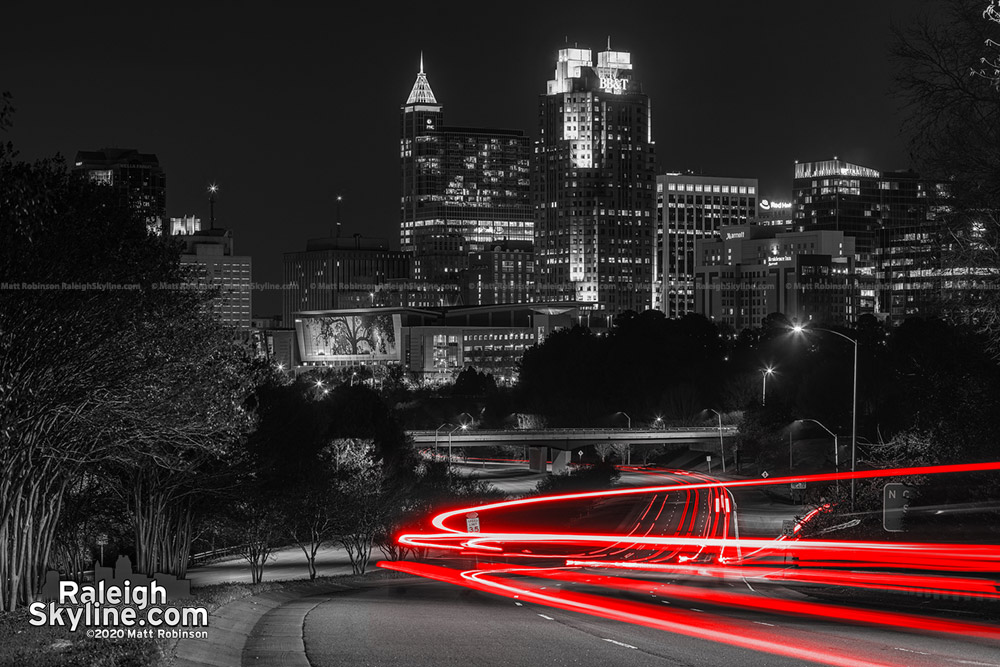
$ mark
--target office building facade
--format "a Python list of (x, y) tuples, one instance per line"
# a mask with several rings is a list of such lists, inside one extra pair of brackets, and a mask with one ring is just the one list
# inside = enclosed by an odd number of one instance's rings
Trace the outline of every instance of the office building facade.
[(596, 66), (590, 49), (566, 48), (559, 50), (554, 74), (538, 104), (539, 134), (534, 147), (532, 175), (532, 204), (534, 208), (536, 285), (540, 301), (577, 303), (591, 314), (594, 325), (609, 324), (614, 316), (626, 310), (644, 311), (652, 306), (655, 196), (654, 145), (651, 134), (650, 100), (633, 74), (630, 52), (608, 49), (597, 54)]
[(74, 171), (86, 174), (92, 181), (106, 185), (114, 190), (122, 203), (133, 206), (145, 222), (149, 233), (161, 236), (170, 231), (164, 228), (168, 224), (166, 214), (166, 175), (155, 154), (143, 154), (134, 149), (106, 148), (99, 151), (78, 151), (74, 163)]
[(292, 313), (299, 311), (373, 307), (393, 303), (400, 281), (409, 281), (410, 257), (405, 252), (390, 250), (387, 240), (367, 238), (356, 235), (352, 238), (333, 237), (308, 240), (305, 251), (284, 253), (284, 280), (282, 320), (287, 327), (292, 326)]
[(297, 374), (323, 368), (347, 368), (360, 365), (382, 366), (401, 365), (414, 380), (433, 384), (451, 382), (459, 372), (468, 367), (493, 374), (499, 383), (509, 383), (516, 380), (520, 361), (526, 349), (541, 342), (554, 331), (578, 324), (578, 309), (555, 304), (503, 304), (490, 306), (423, 309), (402, 307), (388, 308), (365, 308), (296, 312), (293, 319), (297, 344)]
[(438, 103), (425, 74), (421, 57), (420, 70), (407, 101), (401, 108), (400, 163), (401, 167), (400, 246), (403, 251), (412, 253), (411, 276), (417, 280), (458, 285), (459, 274), (468, 267), (468, 255), (499, 241), (532, 241), (533, 221), (530, 204), (530, 141), (522, 131), (496, 128), (455, 127), (445, 125), (443, 106)]
[(654, 275), (654, 308), (662, 311), (669, 317), (680, 317), (695, 311), (695, 271), (698, 259), (696, 255), (696, 241), (715, 238), (722, 227), (749, 224), (757, 215), (758, 189), (757, 179), (720, 177), (675, 173), (657, 175), (657, 206), (656, 245)]
[(485, 250), (470, 254), (468, 261), (469, 266), (462, 279), (464, 304), (469, 306), (503, 304), (523, 304), (533, 301), (535, 288), (534, 281), (534, 255), (532, 241), (503, 241), (489, 245)]
[(936, 312), (941, 296), (941, 250), (945, 232), (943, 224), (948, 207), (946, 190), (942, 185), (927, 182), (911, 171), (882, 171), (836, 159), (796, 164), (793, 201), (794, 227), (803, 230), (837, 230), (855, 239), (859, 299), (857, 315), (869, 313), (895, 323), (909, 315), (928, 315)]
[(192, 283), (205, 288), (219, 288), (219, 294), (213, 302), (213, 310), (224, 325), (235, 329), (242, 334), (249, 333), (252, 326), (252, 261), (250, 256), (235, 255), (232, 231), (225, 229), (217, 228), (212, 230), (203, 230), (193, 234), (179, 235), (172, 237), (183, 245), (180, 261), (182, 266), (189, 269)]
[(696, 311), (714, 321), (728, 324), (736, 330), (759, 327), (768, 314), (780, 311), (796, 323), (847, 324), (854, 321), (857, 301), (854, 277), (854, 240), (839, 231), (783, 232), (776, 228), (754, 225), (720, 228), (718, 239), (696, 241), (697, 264), (695, 275)]

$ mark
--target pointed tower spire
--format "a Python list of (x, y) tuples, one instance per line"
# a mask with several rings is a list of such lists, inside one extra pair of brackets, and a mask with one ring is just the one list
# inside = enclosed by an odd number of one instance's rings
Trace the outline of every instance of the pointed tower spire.
[(610, 39), (610, 35), (608, 35), (607, 40), (607, 50), (609, 51), (611, 50)]
[(407, 105), (416, 104), (438, 104), (430, 86), (424, 71), (423, 55), (421, 50), (420, 59), (420, 65), (417, 77), (406, 102)]

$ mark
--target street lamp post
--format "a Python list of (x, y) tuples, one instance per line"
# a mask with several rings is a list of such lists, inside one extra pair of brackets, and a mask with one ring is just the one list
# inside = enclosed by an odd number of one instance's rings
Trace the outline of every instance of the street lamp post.
[(762, 396), (762, 406), (766, 404), (766, 381), (767, 377), (774, 374), (774, 370), (773, 367), (767, 367), (761, 370), (763, 379)]
[(357, 375), (357, 372), (355, 371), (353, 373), (352, 371), (351, 385), (349, 386), (354, 386)]
[(444, 423), (435, 430), (435, 442), (434, 446), (435, 452), (435, 460), (437, 459), (438, 443), (438, 436), (441, 429), (448, 426), (454, 426), (450, 423)]
[[(856, 434), (857, 400), (857, 394), (858, 344), (858, 340), (839, 332), (829, 329), (817, 327), (812, 327), (816, 330), (834, 334), (851, 342), (854, 347), (853, 370), (852, 426), (851, 445), (851, 472), (854, 473), (856, 469)], [(851, 509), (854, 510), (855, 500), (855, 480), (852, 476), (851, 483)], [(793, 327), (793, 332), (799, 334), (806, 330), (800, 324)]]
[(450, 474), (452, 462), (452, 435), (455, 431), (460, 430), (466, 430), (467, 426), (463, 424), (458, 426), (457, 426), (449, 432), (448, 439), (448, 469)]
[[(811, 422), (816, 424), (822, 428), (832, 436), (834, 440), (835, 466), (836, 473), (839, 473), (839, 455), (838, 436), (833, 432), (818, 421), (814, 419), (799, 419), (798, 422)], [(836, 483), (839, 489), (839, 480), (837, 478)]]
[[(631, 451), (631, 443), (627, 441), (627, 452), (626, 465), (630, 465)], [(631, 420), (629, 415), (623, 411), (618, 412), (625, 417), (627, 421), (627, 429), (631, 431)]]
[(722, 467), (723, 473), (726, 473), (726, 458), (724, 449), (723, 438), (723, 434), (721, 414), (717, 411), (711, 408), (710, 411), (716, 414), (718, 418), (719, 429), (720, 449), (721, 456), (722, 460)]

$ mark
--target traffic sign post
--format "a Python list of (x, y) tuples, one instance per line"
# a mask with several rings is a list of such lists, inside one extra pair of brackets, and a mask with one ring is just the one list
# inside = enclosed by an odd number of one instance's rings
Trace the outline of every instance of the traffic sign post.
[(96, 543), (100, 548), (100, 563), (103, 567), (104, 559), (104, 546), (108, 544), (108, 537), (106, 533), (102, 533), (97, 535), (96, 539)]
[(889, 532), (901, 532), (905, 530), (903, 521), (909, 507), (909, 503), (916, 495), (915, 487), (901, 483), (888, 483), (884, 485), (883, 496), (883, 528)]
[(806, 483), (802, 482), (790, 483), (793, 502), (795, 502), (797, 498), (800, 503), (804, 498), (804, 492), (807, 487)]
[[(466, 527), (468, 533), (480, 533), (480, 520), (477, 512), (470, 512), (466, 514)], [(478, 569), (478, 555), (476, 554), (475, 559), (476, 568)]]

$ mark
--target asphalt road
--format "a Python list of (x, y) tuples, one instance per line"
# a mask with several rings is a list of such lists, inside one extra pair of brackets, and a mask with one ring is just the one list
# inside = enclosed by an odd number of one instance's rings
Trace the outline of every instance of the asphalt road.
[[(380, 581), (340, 594), (313, 609), (305, 619), (304, 634), (307, 656), (313, 667), (331, 667), (343, 665), (395, 666), (500, 665), (507, 667), (549, 665), (601, 665), (713, 667), (735, 665), (742, 667), (773, 667), (831, 663), (798, 659), (667, 631), (526, 602), (419, 578)], [(633, 599), (655, 612), (659, 606), (670, 609), (675, 621), (695, 628), (723, 630), (723, 636), (752, 638), (763, 646), (797, 647), (858, 665), (901, 665), (916, 667), (944, 667), (954, 665), (1000, 665), (1000, 645), (825, 621), (804, 621), (783, 616), (691, 605), (665, 597), (640, 596)], [(616, 591), (614, 599), (628, 597)]]

